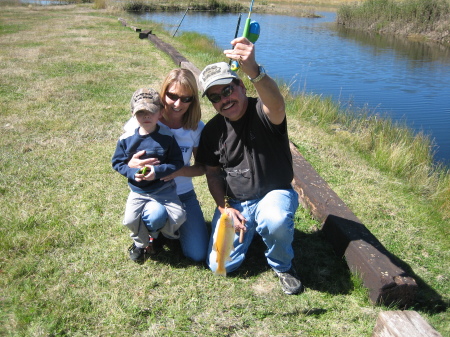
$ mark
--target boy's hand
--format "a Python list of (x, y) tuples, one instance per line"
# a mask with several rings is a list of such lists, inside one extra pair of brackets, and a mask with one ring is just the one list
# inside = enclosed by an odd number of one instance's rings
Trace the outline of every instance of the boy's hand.
[(154, 167), (152, 164), (151, 166), (147, 166), (148, 168), (147, 172), (144, 174), (142, 179), (147, 181), (151, 181), (155, 179), (155, 172)]
[(146, 166), (139, 170), (135, 175), (135, 181), (139, 182), (143, 180), (150, 181), (155, 179), (155, 171), (153, 166), (151, 165), (147, 166)]

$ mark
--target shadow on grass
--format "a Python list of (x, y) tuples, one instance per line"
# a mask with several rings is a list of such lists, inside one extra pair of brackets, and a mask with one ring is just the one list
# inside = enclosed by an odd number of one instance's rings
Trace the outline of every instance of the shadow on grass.
[[(294, 265), (303, 284), (307, 288), (331, 294), (348, 294), (353, 288), (350, 272), (345, 262), (335, 255), (331, 245), (323, 238), (320, 232), (312, 233), (303, 233), (295, 228), (293, 245), (294, 253)], [(245, 260), (241, 267), (233, 274), (240, 277), (248, 277), (255, 276), (270, 269), (264, 254), (266, 247), (263, 241), (259, 235), (256, 235), (250, 247)]]
[(156, 253), (154, 255), (146, 256), (146, 260), (149, 259), (163, 263), (167, 263), (174, 267), (179, 268), (185, 268), (192, 265), (201, 266), (206, 266), (206, 262), (197, 262), (185, 257), (182, 250), (181, 245), (179, 240), (168, 239), (160, 235), (154, 242), (154, 248)]
[(412, 304), (407, 308), (421, 312), (425, 312), (431, 315), (436, 314), (447, 311), (449, 307), (449, 301), (445, 301), (439, 293), (429, 285), (420, 277), (416, 274), (408, 264), (396, 256), (391, 253), (389, 253), (393, 262), (405, 271), (406, 275), (410, 276), (415, 280), (418, 287), (417, 293)]
[[(332, 294), (348, 294), (353, 288), (350, 272), (344, 260), (336, 256), (331, 246), (322, 236), (320, 232), (310, 233), (304, 233), (296, 229), (294, 233), (294, 239), (293, 246), (295, 255), (294, 262), (297, 272), (304, 286), (311, 289)], [(237, 270), (229, 274), (229, 276), (246, 278), (256, 276), (270, 269), (264, 254), (266, 247), (262, 239), (259, 235), (255, 235), (254, 239), (248, 250), (245, 261)], [(149, 258), (163, 263), (167, 263), (178, 268), (183, 268), (194, 265), (207, 267), (205, 262), (195, 262), (183, 256), (182, 250), (178, 240), (158, 239), (157, 254)], [(207, 227), (210, 228), (209, 222)]]
[[(351, 273), (344, 259), (336, 255), (331, 244), (327, 241), (321, 232), (306, 233), (295, 229), (293, 245), (294, 251), (294, 265), (303, 284), (306, 288), (335, 295), (340, 294), (345, 295), (351, 293), (354, 288)], [(416, 280), (419, 289), (415, 301), (411, 308), (415, 310), (435, 314), (445, 311), (449, 306), (436, 291), (412, 271), (411, 267), (399, 259), (393, 256), (397, 264), (409, 275)], [(253, 242), (250, 246), (245, 260), (239, 269), (229, 274), (230, 277), (245, 278), (254, 277), (270, 269), (264, 254), (266, 247), (260, 235), (255, 235)], [(186, 268), (193, 265), (208, 268), (205, 262), (196, 262), (184, 257), (179, 240), (160, 239), (156, 255), (150, 257), (150, 259), (169, 264), (177, 268)]]

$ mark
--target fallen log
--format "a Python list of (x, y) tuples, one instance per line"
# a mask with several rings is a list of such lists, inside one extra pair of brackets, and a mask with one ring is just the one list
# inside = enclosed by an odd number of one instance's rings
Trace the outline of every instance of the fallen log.
[(405, 272), (399, 265), (398, 261), (359, 220), (305, 159), (301, 155), (291, 142), (291, 152), (293, 157), (294, 177), (294, 188), (299, 194), (299, 202), (312, 213), (313, 217), (322, 222), (321, 230), (339, 256), (344, 256), (351, 272), (361, 277), (364, 285), (369, 291), (369, 298), (375, 304), (396, 304), (405, 307), (413, 303), (418, 287), (416, 281)]
[(432, 328), (430, 324), (415, 311), (386, 311), (384, 312), (380, 312), (373, 332), (372, 337), (442, 337), (442, 335)]
[(201, 72), (197, 67), (190, 62), (188, 61), (182, 61), (181, 63), (181, 67), (187, 69), (191, 70), (195, 76), (198, 83), (198, 78)]
[(187, 62), (189, 61), (174, 48), (174, 47), (158, 38), (155, 34), (149, 34), (148, 38), (157, 48), (163, 51), (169, 55), (177, 66), (181, 66), (182, 62)]
[(143, 30), (145, 31), (141, 31), (139, 34), (139, 38), (142, 39), (147, 39), (150, 33), (151, 35), (152, 31), (153, 30)]

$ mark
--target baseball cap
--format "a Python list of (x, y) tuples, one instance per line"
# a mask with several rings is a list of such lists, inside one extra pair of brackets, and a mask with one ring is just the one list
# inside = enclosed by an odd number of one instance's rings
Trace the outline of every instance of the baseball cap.
[(162, 106), (160, 97), (158, 93), (155, 89), (151, 88), (147, 89), (148, 88), (142, 88), (135, 91), (131, 99), (131, 111), (132, 115), (141, 110), (145, 110), (150, 112), (155, 113), (159, 112)]
[(202, 88), (203, 92), (202, 96), (205, 96), (207, 90), (211, 87), (217, 85), (222, 85), (229, 84), (234, 78), (239, 79), (238, 75), (230, 69), (229, 65), (225, 62), (220, 62), (218, 63), (210, 64), (203, 69), (199, 76), (199, 81)]

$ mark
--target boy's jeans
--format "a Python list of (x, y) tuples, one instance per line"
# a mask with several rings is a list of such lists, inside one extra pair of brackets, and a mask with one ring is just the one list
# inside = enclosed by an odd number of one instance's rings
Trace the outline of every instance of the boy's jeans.
[[(237, 209), (247, 219), (246, 226), (247, 230), (244, 236), (244, 240), (242, 244), (239, 243), (239, 232), (235, 236), (234, 245), (235, 249), (230, 256), (233, 260), (226, 262), (226, 270), (229, 272), (236, 270), (243, 262), (248, 249), (256, 232), (261, 236), (267, 247), (265, 254), (269, 265), (277, 272), (286, 272), (291, 268), (294, 255), (292, 245), (294, 234), (294, 216), (298, 206), (298, 195), (296, 191), (292, 189), (286, 190), (274, 190), (266, 194), (263, 198), (245, 201), (229, 200), (230, 207)], [(215, 271), (217, 267), (216, 261), (214, 260), (215, 254), (211, 254), (213, 242), (213, 238), (211, 234), (208, 250), (208, 258), (207, 262), (211, 270)], [(220, 217), (220, 212), (216, 209), (212, 222), (212, 235)]]
[[(169, 183), (152, 194), (140, 194), (131, 191), (127, 200), (123, 224), (129, 228), (131, 232), (130, 235), (137, 247), (144, 248), (148, 245), (149, 239), (149, 235), (157, 235), (160, 230), (166, 235), (177, 237), (177, 231), (179, 227), (185, 220), (186, 214), (176, 192), (175, 183)], [(151, 214), (151, 218), (145, 219), (143, 214)]]
[[(181, 201), (186, 212), (186, 220), (179, 229), (180, 238), (179, 239), (183, 253), (186, 257), (198, 262), (202, 262), (206, 259), (208, 243), (208, 233), (202, 210), (201, 209), (195, 191), (191, 190), (192, 191), (179, 195), (180, 201)], [(142, 221), (146, 224), (149, 231), (154, 231), (163, 227), (167, 218), (166, 209), (160, 204), (156, 204), (149, 208), (145, 208), (142, 215)]]

